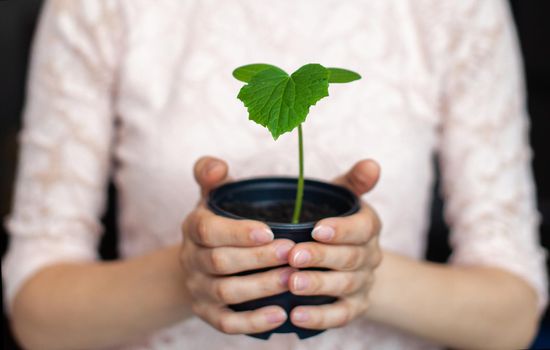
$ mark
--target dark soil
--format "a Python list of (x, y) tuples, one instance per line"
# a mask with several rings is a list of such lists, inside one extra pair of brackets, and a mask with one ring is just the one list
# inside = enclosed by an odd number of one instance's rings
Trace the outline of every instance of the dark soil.
[[(266, 204), (256, 203), (253, 205), (246, 202), (231, 202), (221, 203), (220, 207), (224, 210), (231, 213), (245, 218), (267, 222), (282, 223), (291, 223), (294, 207), (294, 201), (285, 201)], [(327, 217), (339, 216), (339, 214), (335, 208), (326, 203), (318, 204), (304, 201), (301, 213), (300, 222), (314, 222)]]

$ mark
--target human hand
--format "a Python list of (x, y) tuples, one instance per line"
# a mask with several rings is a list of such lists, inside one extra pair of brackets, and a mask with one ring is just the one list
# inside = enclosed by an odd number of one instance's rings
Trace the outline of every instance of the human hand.
[[(298, 243), (289, 254), (289, 265), (296, 268), (316, 267), (332, 269), (329, 271), (296, 271), (291, 274), (289, 282), (290, 291), (296, 295), (329, 295), (340, 298), (336, 303), (317, 306), (300, 306), (293, 309), (290, 316), (292, 323), (303, 328), (322, 329), (342, 327), (365, 312), (368, 305), (368, 295), (374, 280), (373, 270), (382, 262), (382, 252), (378, 243), (381, 223), (375, 211), (367, 204), (363, 202), (358, 213), (345, 217), (327, 218), (319, 221), (312, 232), (315, 242)], [(347, 188), (359, 196), (371, 190), (378, 180), (380, 172), (379, 164), (371, 160), (364, 160), (355, 164), (348, 173), (332, 181)]]
[(211, 189), (227, 181), (228, 168), (226, 163), (221, 160), (209, 157), (203, 157), (196, 162), (194, 169), (195, 178), (201, 189), (201, 199), (195, 210), (188, 215), (182, 225), (183, 239), (180, 257), (182, 267), (186, 277), (185, 287), (190, 299), (191, 308), (194, 313), (220, 331), (230, 334), (258, 333), (274, 329), (283, 323), (288, 318), (283, 308), (276, 306), (269, 306), (250, 311), (235, 312), (227, 308), (227, 304), (235, 304), (288, 291), (288, 277), (296, 270), (288, 266), (243, 276), (230, 276), (233, 274), (244, 271), (287, 264), (289, 251), (294, 247), (295, 243), (285, 239), (273, 240), (273, 234), (267, 225), (259, 221), (230, 219), (216, 215), (206, 208), (206, 197)]

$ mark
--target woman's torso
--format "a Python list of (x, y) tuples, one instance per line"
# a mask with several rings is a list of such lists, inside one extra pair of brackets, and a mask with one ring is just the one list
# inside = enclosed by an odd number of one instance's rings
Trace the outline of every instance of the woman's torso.
[[(128, 28), (124, 37), (116, 96), (117, 130), (114, 145), (114, 178), (119, 192), (121, 253), (125, 258), (181, 242), (180, 223), (196, 204), (199, 192), (192, 175), (193, 162), (202, 155), (211, 155), (227, 160), (233, 178), (267, 175), (297, 175), (297, 134), (285, 134), (275, 142), (264, 128), (247, 120), (247, 111), (236, 96), (242, 84), (231, 76), (232, 69), (240, 65), (257, 62), (272, 63), (290, 72), (309, 62), (357, 70), (364, 78), (351, 84), (329, 86), (330, 96), (312, 107), (304, 127), (306, 176), (328, 180), (345, 171), (358, 160), (371, 157), (380, 163), (382, 170), (381, 180), (375, 189), (364, 197), (378, 212), (383, 222), (381, 243), (384, 248), (418, 259), (423, 257), (432, 178), (432, 155), (437, 143), (439, 79), (440, 69), (436, 54), (444, 45), (437, 8), (415, 1), (283, 1), (265, 2), (252, 0), (218, 1), (140, 1), (120, 2)], [(324, 348), (427, 349), (430, 344), (361, 318), (348, 326), (299, 342), (294, 335), (274, 335), (268, 343), (243, 336), (230, 336), (219, 333), (200, 320), (195, 318), (156, 333), (130, 348), (273, 348)]]

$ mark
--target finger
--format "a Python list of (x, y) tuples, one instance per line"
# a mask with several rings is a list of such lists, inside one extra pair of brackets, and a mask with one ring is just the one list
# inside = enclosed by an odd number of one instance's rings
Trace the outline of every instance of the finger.
[(376, 184), (380, 175), (380, 167), (376, 161), (369, 159), (365, 160), (362, 160), (358, 162), (345, 174), (334, 179), (333, 183), (343, 186), (347, 188), (359, 196), (371, 190)]
[(281, 307), (275, 306), (269, 306), (250, 311), (239, 312), (235, 312), (227, 308), (221, 308), (217, 305), (211, 304), (196, 304), (192, 306), (194, 312), (209, 323), (215, 328), (224, 333), (229, 334), (250, 334), (259, 333), (273, 329), (282, 324), (288, 318), (285, 312)]
[(367, 285), (372, 274), (365, 271), (299, 271), (291, 274), (289, 282), (289, 289), (292, 294), (299, 295), (327, 295), (339, 297), (340, 296), (353, 294)]
[(194, 169), (194, 177), (201, 189), (201, 196), (204, 197), (209, 193), (211, 189), (220, 185), (228, 180), (228, 166), (226, 162), (220, 159), (208, 156), (204, 156), (195, 162)]
[(290, 266), (298, 268), (313, 267), (320, 267), (343, 271), (349, 271), (356, 270), (365, 265), (367, 261), (366, 250), (364, 246), (350, 245), (329, 245), (313, 242), (305, 242), (296, 245), (290, 253), (288, 258)]
[(206, 273), (216, 275), (225, 275), (268, 267), (277, 266), (288, 263), (288, 255), (291, 249), (294, 247), (295, 243), (286, 239), (278, 239), (266, 245), (262, 246), (246, 248), (236, 247), (222, 247), (210, 249), (200, 249), (197, 253), (197, 267)]
[(300, 327), (310, 329), (324, 329), (342, 327), (366, 311), (366, 303), (361, 300), (363, 293), (356, 293), (354, 296), (340, 300), (332, 304), (316, 306), (299, 306), (293, 309), (290, 316), (292, 323)]
[(269, 271), (243, 276), (236, 276), (216, 278), (212, 281), (211, 285), (207, 292), (210, 298), (214, 301), (225, 305), (241, 303), (247, 301), (270, 296), (282, 293), (288, 290), (288, 283), (290, 275), (297, 270), (287, 267), (269, 270)]
[(372, 269), (378, 267), (382, 263), (383, 257), (383, 253), (380, 247), (379, 242), (379, 235), (375, 235), (367, 244), (366, 249), (366, 266)]
[(274, 236), (268, 225), (261, 222), (252, 220), (236, 220), (216, 215), (206, 208), (204, 204), (200, 204), (194, 212), (187, 217), (182, 226), (183, 233), (198, 245), (211, 248), (225, 246), (230, 246), (245, 247), (262, 245), (273, 241)]
[(381, 222), (375, 211), (368, 205), (363, 203), (359, 212), (345, 217), (334, 217), (321, 220), (318, 222), (312, 232), (312, 237), (317, 241), (329, 244), (366, 244), (371, 238), (379, 233), (381, 229)]

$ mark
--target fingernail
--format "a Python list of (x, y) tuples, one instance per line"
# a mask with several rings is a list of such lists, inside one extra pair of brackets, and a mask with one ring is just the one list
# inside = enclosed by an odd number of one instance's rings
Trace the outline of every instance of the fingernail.
[(334, 227), (326, 226), (321, 225), (316, 227), (315, 228), (312, 232), (312, 235), (314, 239), (321, 241), (328, 241), (330, 240), (334, 237), (335, 233)]
[(276, 256), (279, 260), (287, 262), (289, 253), (293, 246), (292, 244), (282, 244), (276, 248)]
[(307, 277), (305, 276), (299, 276), (299, 275), (294, 278), (294, 289), (298, 291), (301, 291), (306, 289), (309, 285), (309, 281)]
[(293, 313), (293, 317), (292, 315), (293, 321), (300, 322), (304, 322), (308, 320), (310, 316), (308, 312), (302, 310), (298, 310), (294, 312)]
[(310, 259), (311, 258), (311, 254), (306, 250), (300, 250), (295, 254), (294, 259), (294, 263), (297, 265), (303, 265), (307, 263)]
[(283, 311), (279, 310), (275, 311), (271, 311), (266, 313), (265, 316), (268, 322), (271, 323), (279, 323), (285, 320), (286, 319), (286, 315)]
[(264, 228), (260, 228), (260, 229), (256, 228), (251, 231), (250, 235), (253, 241), (254, 241), (258, 243), (266, 243), (272, 241), (274, 237), (274, 235), (272, 231), (268, 229)]
[(283, 270), (280, 276), (280, 282), (283, 287), (288, 288), (288, 284), (290, 276), (294, 271), (293, 269), (287, 269)]
[(204, 171), (203, 172), (204, 175), (208, 175), (211, 172), (216, 168), (222, 165), (221, 164), (219, 161), (210, 161), (205, 167)]
[(356, 172), (355, 175), (356, 179), (363, 185), (369, 184), (368, 183), (368, 179), (369, 181), (368, 175), (363, 172)]

